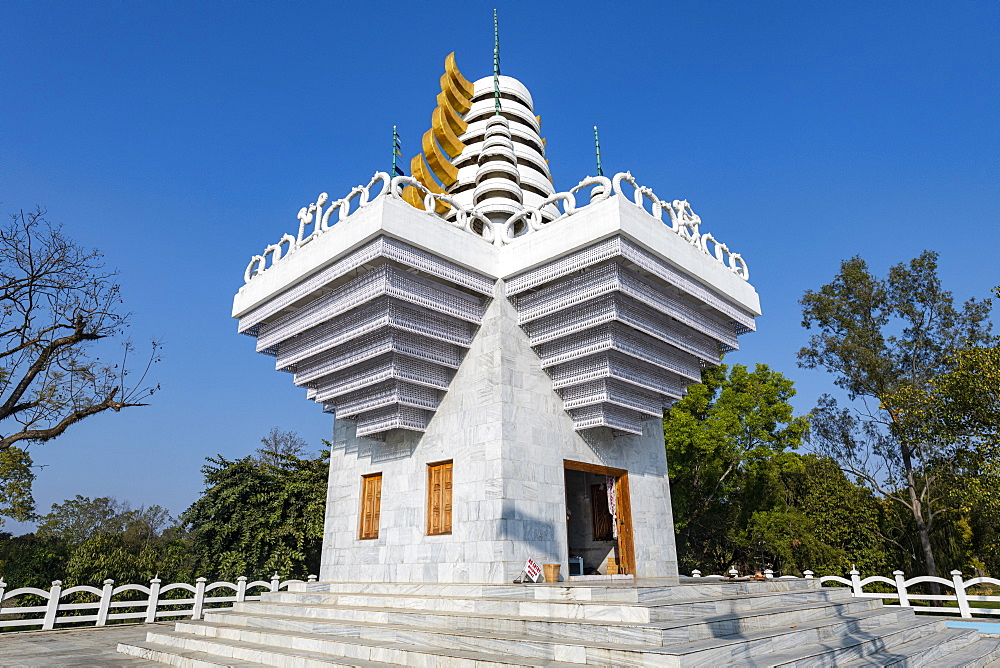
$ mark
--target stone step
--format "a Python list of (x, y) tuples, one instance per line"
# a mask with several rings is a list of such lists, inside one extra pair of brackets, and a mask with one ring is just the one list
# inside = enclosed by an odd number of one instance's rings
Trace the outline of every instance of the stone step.
[(924, 637), (895, 647), (890, 651), (878, 652), (846, 665), (859, 667), (866, 666), (921, 666), (933, 663), (942, 666), (954, 667), (981, 668), (1000, 657), (1000, 639), (981, 636), (975, 629), (949, 629), (943, 633)]
[(147, 643), (255, 663), (259, 665), (285, 666), (299, 668), (317, 668), (329, 666), (431, 666), (446, 668), (576, 668), (578, 664), (511, 655), (495, 655), (473, 649), (455, 650), (428, 648), (403, 643), (302, 633), (260, 632), (219, 627), (220, 633), (212, 636), (181, 631), (167, 632), (151, 632), (147, 638)]
[[(242, 649), (256, 649), (245, 644), (237, 643), (220, 642), (212, 648), (217, 654), (148, 642), (119, 643), (116, 650), (121, 654), (183, 668), (260, 668), (263, 664), (258, 661), (244, 661), (230, 656), (236, 654), (259, 657), (255, 654), (237, 651), (236, 644)], [(392, 664), (369, 661), (355, 660), (341, 660), (334, 663), (330, 657), (316, 657), (322, 661), (319, 665), (337, 668), (383, 668)], [(299, 665), (304, 656), (291, 654), (287, 657)], [(226, 644), (235, 646), (226, 648)], [(270, 648), (255, 648), (266, 650)]]
[(797, 625), (796, 629), (777, 630), (773, 629), (745, 634), (741, 637), (699, 641), (665, 648), (660, 652), (678, 657), (677, 666), (743, 666), (755, 668), (765, 666), (827, 666), (838, 665), (904, 644), (918, 638), (939, 633), (945, 630), (945, 622), (917, 617), (908, 609), (909, 615), (900, 614), (901, 620), (888, 624), (878, 624), (879, 618), (873, 617), (876, 624), (866, 624), (865, 614), (856, 616), (861, 618), (842, 624), (830, 624), (828, 620)]
[[(383, 624), (347, 623), (317, 623), (310, 620), (257, 617), (254, 626), (235, 626), (225, 621), (184, 621), (176, 623), (178, 631), (208, 635), (219, 635), (236, 639), (245, 637), (251, 642), (257, 642), (255, 632), (265, 638), (272, 633), (296, 634), (305, 632), (313, 636), (408, 643), (437, 650), (469, 649), (502, 654), (519, 654), (537, 659), (617, 665), (645, 665), (651, 661), (657, 665), (673, 665), (674, 658), (659, 656), (665, 648), (624, 642), (616, 638), (613, 642), (599, 642), (594, 639), (563, 638), (443, 629), (435, 631), (419, 628)], [(715, 648), (728, 639), (733, 639), (729, 646), (745, 644), (754, 652), (772, 650), (774, 637), (790, 638), (797, 635), (799, 644), (813, 642), (833, 635), (898, 623), (903, 612), (883, 609), (825, 618), (808, 623), (729, 636), (705, 638), (696, 642), (707, 643)], [(673, 645), (698, 652), (705, 648), (689, 642)], [(317, 633), (324, 625), (326, 630)], [(226, 615), (218, 613), (224, 620)]]
[(481, 584), (395, 583), (344, 583), (340, 582), (292, 583), (287, 591), (316, 593), (426, 596), (430, 597), (501, 598), (544, 600), (638, 602), (663, 599), (680, 600), (696, 600), (704, 596), (735, 595), (751, 593), (820, 590), (819, 580), (791, 579), (777, 579), (758, 581), (682, 577), (679, 581), (671, 579), (643, 580), (643, 584), (637, 585), (632, 580), (620, 581), (604, 581), (580, 583), (496, 585)]
[(786, 627), (799, 622), (877, 609), (881, 607), (878, 601), (871, 599), (849, 599), (841, 602), (807, 602), (789, 606), (773, 607), (701, 618), (688, 617), (673, 621), (644, 624), (625, 624), (616, 622), (561, 620), (555, 618), (500, 615), (483, 616), (472, 613), (399, 610), (395, 608), (324, 606), (308, 606), (272, 603), (240, 606), (239, 610), (231, 612), (206, 613), (205, 620), (247, 625), (259, 618), (261, 624), (270, 625), (272, 620), (288, 619), (287, 628), (295, 628), (295, 624), (311, 623), (315, 632), (339, 633), (335, 630), (319, 631), (319, 625), (343, 623), (385, 624), (413, 629), (452, 630), (485, 633), (504, 633), (524, 637), (570, 638), (611, 643), (630, 643), (660, 647), (664, 645), (782, 626)]
[[(598, 601), (568, 601), (520, 599), (433, 597), (421, 595), (351, 594), (280, 592), (270, 593), (262, 597), (260, 605), (286, 603), (313, 606), (334, 606), (386, 608), (417, 611), (462, 612), (484, 615), (502, 615), (594, 620), (630, 623), (644, 623), (717, 614), (728, 614), (770, 607), (779, 607), (809, 601), (833, 602), (851, 600), (851, 594), (847, 590), (831, 589), (796, 592), (764, 592), (701, 597), (694, 600), (667, 600), (638, 603), (618, 603)], [(236, 609), (241, 610), (253, 604), (237, 604)]]
[[(977, 640), (977, 635), (964, 630), (948, 629), (928, 632), (920, 628), (907, 630), (887, 636), (874, 636), (861, 633), (844, 636), (759, 657), (746, 663), (748, 667), (765, 666), (780, 666), (788, 668), (822, 665), (839, 665), (880, 666), (886, 665), (919, 666), (939, 662), (941, 657), (955, 651), (962, 650)], [(906, 642), (884, 642), (896, 640), (907, 637)], [(942, 662), (944, 666), (962, 665)]]

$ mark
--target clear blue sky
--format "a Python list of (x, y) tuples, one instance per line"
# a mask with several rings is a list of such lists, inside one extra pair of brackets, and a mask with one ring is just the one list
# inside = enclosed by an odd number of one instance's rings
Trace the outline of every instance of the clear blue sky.
[(229, 311), (249, 257), (296, 227), (295, 213), (323, 190), (337, 198), (388, 165), (392, 124), (398, 124), (408, 159), (428, 126), (444, 58), (452, 50), (470, 80), (491, 73), (491, 7), (500, 7), (503, 71), (528, 85), (541, 115), (557, 190), (594, 172), (591, 127), (600, 125), (606, 172), (629, 170), (664, 199), (688, 198), (710, 232), (747, 258), (765, 315), (730, 362), (766, 362), (796, 380), (800, 413), (832, 386), (825, 373), (796, 369), (795, 353), (805, 340), (797, 302), (804, 291), (829, 281), (844, 258), (861, 253), (879, 272), (928, 248), (941, 252), (941, 273), (957, 297), (985, 296), (1000, 280), (999, 2), (743, 2), (557, 3), (57, 2), (8, 0), (0, 4), (0, 201), (5, 212), (42, 206), (83, 245), (99, 247), (119, 270), (136, 340), (162, 338), (166, 349), (155, 379), (163, 388), (149, 407), (89, 419), (55, 441), (31, 449), (41, 468), (35, 488), (39, 509), (78, 493), (184, 510), (202, 488), (199, 469), (208, 455), (240, 456), (251, 452), (272, 425), (297, 431), (318, 449), (332, 422), (236, 330)]

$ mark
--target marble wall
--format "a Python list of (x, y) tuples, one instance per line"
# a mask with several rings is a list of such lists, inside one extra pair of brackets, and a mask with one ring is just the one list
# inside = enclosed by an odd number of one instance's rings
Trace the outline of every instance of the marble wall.
[[(661, 422), (655, 418), (645, 423), (642, 436), (613, 437), (605, 428), (578, 433), (516, 320), (516, 312), (503, 295), (503, 285), (500, 281), (481, 328), (425, 434), (394, 430), (384, 443), (356, 437), (351, 421), (335, 421), (321, 575), (324, 581), (504, 583), (516, 577), (529, 556), (539, 563), (562, 563), (562, 574), (569, 573), (563, 459), (626, 469), (629, 473), (637, 575), (641, 577), (677, 576), (677, 570), (667, 472)], [(453, 459), (453, 532), (449, 535), (426, 536), (427, 464)], [(361, 476), (377, 472), (383, 473), (380, 532), (378, 539), (358, 540)]]

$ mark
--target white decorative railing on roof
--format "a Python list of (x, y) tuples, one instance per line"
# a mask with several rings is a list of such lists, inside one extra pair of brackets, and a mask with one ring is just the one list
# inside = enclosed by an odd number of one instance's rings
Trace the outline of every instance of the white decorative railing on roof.
[[(497, 246), (505, 245), (527, 234), (538, 231), (571, 216), (591, 205), (617, 194), (662, 222), (664, 209), (669, 213), (671, 231), (709, 257), (713, 258), (743, 280), (749, 280), (749, 269), (741, 255), (733, 252), (711, 234), (700, 232), (701, 219), (692, 210), (687, 200), (661, 201), (650, 188), (638, 184), (629, 172), (615, 174), (612, 180), (602, 176), (586, 178), (570, 190), (550, 195), (536, 207), (527, 206), (502, 222), (492, 221), (479, 210), (465, 207), (449, 195), (432, 192), (412, 176), (398, 176), (391, 179), (386, 172), (376, 172), (368, 185), (354, 187), (345, 198), (331, 201), (327, 193), (321, 193), (315, 202), (299, 210), (299, 224), (297, 237), (286, 233), (277, 243), (267, 246), (261, 254), (253, 256), (246, 268), (244, 278), (247, 283), (333, 227), (336, 223), (346, 221), (353, 215), (352, 204), (356, 203), (356, 212), (385, 196), (401, 199), (404, 186), (412, 186), (422, 193), (425, 212)], [(578, 205), (579, 192), (592, 186), (587, 204)], [(554, 206), (559, 215), (547, 222), (542, 211)], [(450, 209), (444, 217), (434, 211), (439, 202), (447, 205)], [(623, 193), (622, 181), (634, 187), (632, 198)], [(375, 184), (381, 185), (377, 194), (371, 195)], [(648, 199), (650, 211), (644, 207)]]

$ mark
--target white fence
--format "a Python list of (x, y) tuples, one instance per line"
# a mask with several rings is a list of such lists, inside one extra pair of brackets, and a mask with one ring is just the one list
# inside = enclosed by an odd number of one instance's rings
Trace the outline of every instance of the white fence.
[[(114, 580), (104, 580), (102, 589), (90, 586), (76, 586), (63, 589), (61, 580), (54, 581), (49, 591), (31, 587), (20, 588), (7, 592), (5, 582), (0, 578), (0, 628), (40, 626), (41, 631), (52, 629), (59, 624), (76, 624), (93, 622), (97, 626), (105, 626), (109, 621), (130, 620), (150, 623), (164, 617), (188, 617), (199, 620), (208, 604), (212, 610), (230, 610), (232, 606), (219, 606), (215, 604), (259, 600), (260, 594), (248, 595), (251, 589), (262, 588), (272, 592), (287, 588), (289, 584), (304, 582), (296, 579), (282, 581), (276, 573), (269, 581), (250, 581), (244, 576), (238, 577), (236, 584), (222, 581), (208, 584), (205, 577), (198, 578), (195, 584), (174, 583), (161, 586), (161, 580), (154, 578), (148, 586), (137, 584), (114, 586)], [(33, 595), (48, 599), (45, 605), (28, 606), (8, 605), (9, 600), (26, 595)], [(127, 591), (138, 591), (145, 594), (145, 598), (134, 600), (113, 600)], [(193, 595), (185, 598), (164, 598), (163, 595), (172, 590), (186, 590)], [(66, 597), (80, 598), (84, 593), (99, 598), (89, 602), (63, 602)], [(218, 589), (231, 589), (234, 593), (228, 596), (208, 595)], [(93, 614), (60, 615), (65, 612), (95, 610)], [(316, 582), (316, 576), (309, 575), (308, 582)]]
[[(1000, 607), (975, 607), (971, 603), (1000, 603), (1000, 595), (971, 594), (967, 591), (973, 587), (985, 585), (1000, 587), (1000, 580), (989, 577), (975, 577), (965, 581), (960, 570), (951, 571), (952, 580), (931, 576), (922, 576), (906, 579), (903, 571), (895, 570), (892, 579), (880, 576), (873, 576), (862, 579), (859, 571), (852, 569), (849, 574), (850, 579), (837, 576), (824, 576), (817, 578), (811, 570), (803, 571), (804, 579), (818, 579), (821, 584), (835, 582), (852, 588), (852, 596), (862, 598), (879, 598), (888, 603), (912, 608), (916, 611), (932, 612), (936, 614), (956, 614), (964, 618), (972, 618), (974, 614), (1000, 616)], [(952, 590), (950, 594), (929, 594), (908, 589), (922, 583), (936, 583)], [(881, 583), (895, 588), (895, 592), (866, 592), (863, 588), (874, 583)], [(735, 567), (725, 575), (713, 575), (703, 576), (699, 570), (692, 571), (692, 577), (721, 578), (731, 578), (740, 577)], [(953, 602), (954, 606), (938, 606), (914, 605), (912, 601), (930, 601)], [(769, 569), (762, 574), (763, 579), (775, 579), (774, 572)], [(781, 576), (776, 579), (799, 579), (795, 576)]]

